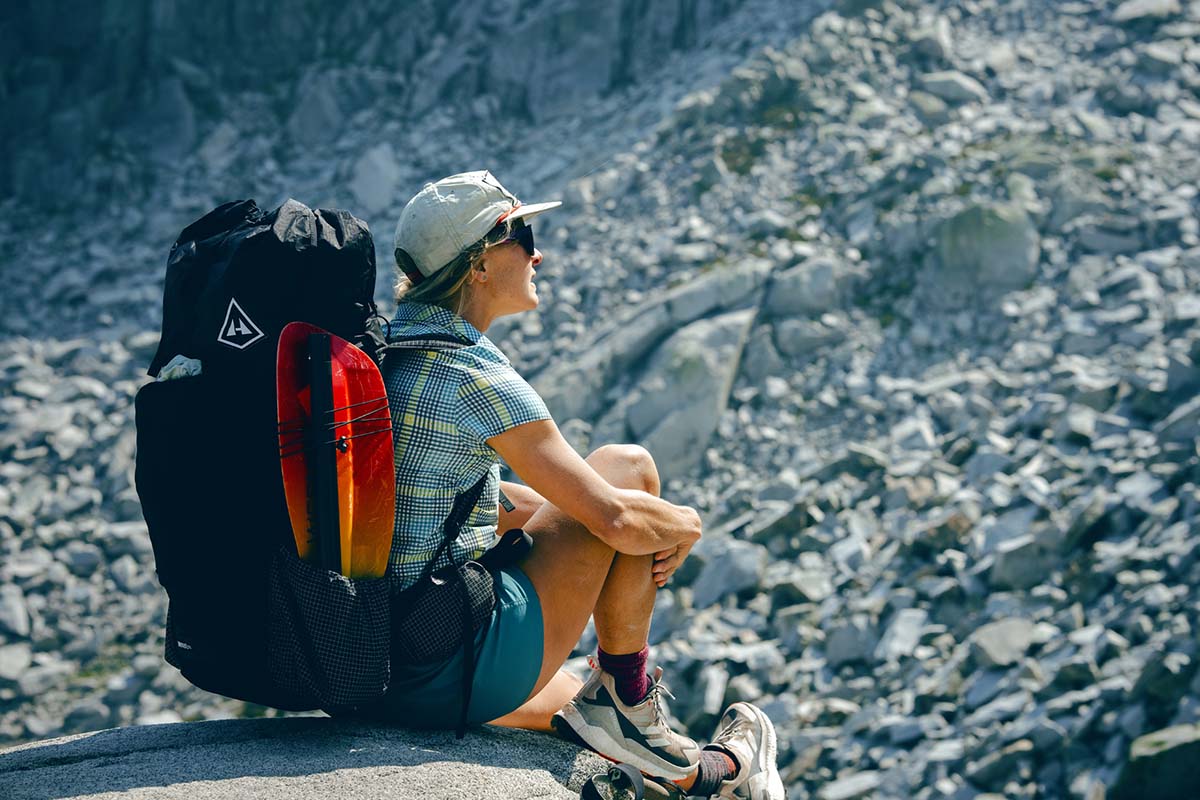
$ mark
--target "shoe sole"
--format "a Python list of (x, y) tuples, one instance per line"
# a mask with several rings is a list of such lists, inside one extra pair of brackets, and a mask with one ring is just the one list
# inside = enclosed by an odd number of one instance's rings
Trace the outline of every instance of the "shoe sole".
[(650, 775), (674, 781), (687, 779), (697, 765), (693, 764), (685, 768), (655, 757), (650, 753), (634, 751), (626, 740), (617, 741), (603, 728), (588, 724), (572, 703), (568, 703), (554, 716), (567, 724), (576, 735), (598, 754), (611, 761), (630, 764), (639, 770)]

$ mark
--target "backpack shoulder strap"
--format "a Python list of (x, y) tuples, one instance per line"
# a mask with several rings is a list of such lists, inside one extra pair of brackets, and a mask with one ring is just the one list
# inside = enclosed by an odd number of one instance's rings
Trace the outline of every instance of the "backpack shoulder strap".
[[(392, 336), (385, 328), (385, 336), (384, 341), (378, 349), (378, 355), (377, 362), (381, 368), (389, 361), (388, 357), (391, 353), (398, 357), (404, 352), (425, 351), (452, 351), (468, 346), (469, 342), (449, 334), (431, 334), (400, 336)], [(396, 359), (392, 358), (393, 365)]]
[(453, 541), (457, 538), (469, 514), (476, 506), (489, 477), (491, 471), (487, 471), (469, 490), (456, 496), (452, 509), (443, 526), (443, 537), (438, 549), (425, 565), (422, 573), (416, 585), (421, 585), (428, 579), (437, 563)]
[(459, 338), (449, 335), (432, 334), (419, 336), (390, 338), (383, 348), (388, 351), (399, 350), (453, 350), (468, 346), (469, 343)]

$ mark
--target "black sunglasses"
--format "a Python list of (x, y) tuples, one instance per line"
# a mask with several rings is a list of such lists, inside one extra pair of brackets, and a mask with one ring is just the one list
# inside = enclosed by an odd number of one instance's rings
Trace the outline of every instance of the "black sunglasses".
[(488, 237), (492, 241), (503, 243), (514, 241), (520, 244), (528, 256), (533, 257), (535, 253), (535, 245), (532, 227), (528, 225), (522, 220), (516, 220), (506, 237), (502, 225), (494, 229), (494, 234)]

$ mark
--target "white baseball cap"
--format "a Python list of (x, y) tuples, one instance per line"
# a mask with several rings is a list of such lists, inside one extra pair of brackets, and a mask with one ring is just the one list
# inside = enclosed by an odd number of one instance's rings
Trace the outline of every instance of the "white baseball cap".
[(426, 185), (406, 205), (400, 214), (395, 233), (395, 248), (406, 252), (417, 267), (422, 277), (430, 277), (448, 264), (471, 245), (484, 238), (495, 226), (507, 220), (527, 219), (561, 205), (561, 200), (524, 205), (487, 170), (456, 174)]

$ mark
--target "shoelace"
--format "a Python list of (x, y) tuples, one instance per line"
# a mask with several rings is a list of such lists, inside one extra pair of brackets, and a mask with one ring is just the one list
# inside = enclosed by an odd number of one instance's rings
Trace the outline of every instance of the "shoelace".
[[(669, 731), (670, 727), (666, 723), (664, 706), (660, 693), (665, 694), (673, 700), (677, 699), (661, 679), (662, 673), (661, 667), (656, 667), (651, 682), (651, 686), (646, 698), (653, 700), (649, 705), (652, 710), (652, 718), (651, 725), (659, 728), (663, 731)], [(586, 661), (593, 670), (601, 670), (597, 657), (589, 653)]]
[(732, 736), (741, 725), (742, 720), (736, 717), (725, 725), (712, 739), (713, 744), (725, 741), (728, 738), (732, 738)]
[(677, 699), (661, 679), (661, 668), (656, 668), (655, 673), (648, 696), (652, 701), (651, 706), (653, 710), (654, 724), (665, 731), (669, 729), (665, 717), (665, 709), (661, 695), (665, 694), (673, 700)]

